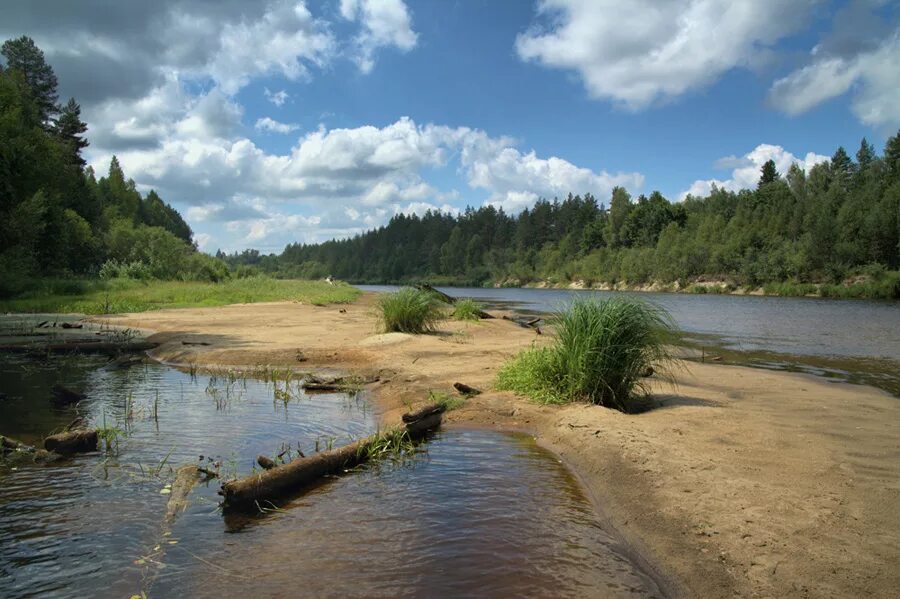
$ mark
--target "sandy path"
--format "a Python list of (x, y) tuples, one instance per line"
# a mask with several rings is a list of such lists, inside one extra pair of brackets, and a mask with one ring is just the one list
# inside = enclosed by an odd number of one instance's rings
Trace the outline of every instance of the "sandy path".
[[(677, 391), (655, 384), (663, 407), (640, 415), (626, 415), (593, 406), (540, 407), (506, 393), (487, 391), (450, 416), (456, 423), (531, 431), (541, 443), (555, 451), (578, 474), (606, 520), (687, 597), (790, 596), (803, 597), (896, 596), (900, 574), (900, 401), (874, 388), (830, 383), (807, 376), (720, 365), (691, 364), (678, 378)], [(153, 355), (169, 362), (215, 365), (326, 367), (380, 374), (381, 381), (373, 386), (376, 405), (387, 422), (411, 404), (424, 403), (430, 390), (448, 390), (455, 380), (488, 390), (499, 365), (518, 350), (540, 339), (532, 332), (502, 319), (471, 324), (445, 321), (439, 334), (426, 336), (376, 335), (370, 294), (353, 305), (318, 307), (289, 303), (262, 304), (152, 312), (112, 317), (113, 323), (159, 331), (153, 339), (163, 343)], [(210, 343), (186, 346), (182, 341)]]

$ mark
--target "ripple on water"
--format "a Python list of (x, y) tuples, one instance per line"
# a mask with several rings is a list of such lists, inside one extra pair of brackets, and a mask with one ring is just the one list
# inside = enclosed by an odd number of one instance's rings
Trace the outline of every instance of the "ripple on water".
[[(88, 361), (82, 384), (90, 399), (81, 406), (90, 424), (125, 424), (126, 409), (133, 412), (116, 456), (86, 455), (59, 465), (0, 471), (0, 597), (129, 596), (152, 583), (151, 596), (445, 596), (449, 595), (614, 596), (658, 594), (653, 582), (635, 567), (598, 523), (596, 516), (567, 471), (528, 437), (483, 431), (446, 431), (404, 464), (384, 465), (330, 481), (236, 531), (229, 529), (217, 508), (216, 484), (196, 486), (187, 510), (165, 537), (161, 525), (167, 498), (158, 491), (171, 476), (169, 466), (196, 462), (199, 455), (222, 457), (223, 469), (248, 474), (257, 453), (274, 454), (284, 441), (309, 453), (332, 437), (336, 446), (373, 431), (377, 425), (365, 401), (338, 394), (307, 396), (300, 394), (288, 402), (276, 400), (272, 383), (195, 377), (154, 364), (123, 371), (98, 369)], [(8, 401), (0, 406), (0, 417), (8, 435), (43, 428), (45, 433), (72, 418), (72, 413), (51, 411), (47, 399), (51, 385), (71, 379), (71, 367), (52, 362), (38, 365), (6, 361), (0, 364), (4, 382), (11, 381)], [(139, 562), (161, 543), (166, 550), (158, 567)], [(146, 475), (162, 463), (163, 479)], [(151, 416), (153, 403), (158, 403), (158, 421)]]

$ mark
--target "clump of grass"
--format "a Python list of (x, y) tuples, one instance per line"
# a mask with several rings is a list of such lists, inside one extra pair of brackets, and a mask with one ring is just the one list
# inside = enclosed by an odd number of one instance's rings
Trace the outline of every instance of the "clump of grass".
[(452, 394), (444, 391), (429, 391), (429, 402), (440, 405), (448, 412), (457, 409), (465, 404), (466, 398), (461, 396)]
[(477, 321), (480, 319), (480, 315), (482, 308), (480, 304), (469, 298), (464, 298), (456, 301), (456, 302), (453, 306), (452, 316), (454, 319), (461, 320)]
[(378, 314), (384, 332), (400, 332), (417, 334), (429, 332), (433, 330), (437, 321), (441, 318), (441, 311), (439, 305), (430, 294), (411, 287), (405, 287), (396, 292), (382, 295), (379, 299), (377, 305)]
[(405, 428), (398, 427), (383, 430), (374, 435), (369, 442), (360, 447), (360, 451), (364, 453), (369, 460), (375, 460), (387, 458), (399, 458), (415, 450), (415, 444), (410, 438), (408, 433)]
[(666, 377), (672, 358), (666, 346), (674, 331), (671, 319), (665, 311), (640, 301), (628, 298), (615, 298), (607, 300), (579, 299), (549, 320), (554, 329), (554, 340), (550, 346), (527, 349), (507, 363), (498, 374), (497, 388), (521, 393), (543, 403), (563, 403), (585, 401), (624, 411), (632, 411), (636, 400), (648, 394), (649, 390), (643, 377), (650, 369)]

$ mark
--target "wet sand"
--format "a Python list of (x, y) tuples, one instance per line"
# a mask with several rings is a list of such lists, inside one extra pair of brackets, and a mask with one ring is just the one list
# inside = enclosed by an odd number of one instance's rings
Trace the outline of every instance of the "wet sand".
[(448, 417), (454, 423), (529, 432), (566, 462), (580, 480), (607, 524), (627, 541), (677, 595), (712, 597), (796, 596), (893, 596), (900, 584), (900, 446), (900, 400), (871, 387), (832, 383), (805, 375), (712, 364), (683, 364), (674, 389), (658, 380), (653, 383), (659, 407), (641, 415), (626, 415), (594, 406), (541, 407), (509, 393), (490, 390), (498, 366), (519, 350), (546, 339), (503, 319), (468, 323), (445, 321), (434, 335), (377, 334), (372, 294), (365, 294), (355, 305), (319, 307), (288, 302), (158, 311), (104, 318), (112, 324), (155, 330), (151, 340), (161, 343), (152, 356), (169, 363), (200, 366), (330, 368), (380, 377), (370, 388), (381, 419), (393, 423), (409, 407), (426, 403), (430, 390), (450, 391), (457, 381), (486, 390)]

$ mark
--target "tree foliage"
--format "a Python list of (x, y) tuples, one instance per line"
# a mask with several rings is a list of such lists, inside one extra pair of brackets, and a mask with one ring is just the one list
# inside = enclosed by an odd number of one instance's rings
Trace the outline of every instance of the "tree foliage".
[(146, 272), (157, 278), (196, 278), (214, 281), (228, 275), (225, 265), (210, 256), (200, 257), (192, 243), (192, 231), (176, 210), (162, 200), (154, 190), (143, 197), (114, 156), (107, 176), (97, 179), (80, 154), (89, 144), (77, 101), (71, 98), (63, 108), (57, 107), (56, 77), (32, 39), (24, 37), (3, 43), (2, 52), (7, 64), (0, 72), (0, 295), (9, 295), (25, 289), (36, 276), (97, 275), (106, 261), (140, 266), (128, 272)]
[(855, 161), (840, 147), (830, 162), (817, 165), (807, 172), (795, 165), (782, 177), (771, 160), (762, 167), (758, 189), (735, 192), (714, 188), (707, 197), (689, 197), (673, 204), (657, 192), (634, 198), (623, 188), (613, 189), (608, 209), (591, 195), (571, 195), (563, 200), (542, 200), (514, 217), (495, 207), (469, 208), (457, 216), (430, 211), (422, 216), (398, 214), (385, 226), (348, 239), (313, 245), (289, 244), (280, 255), (262, 255), (254, 250), (222, 257), (236, 267), (291, 276), (314, 272), (355, 282), (380, 283), (424, 280), (461, 284), (519, 284), (544, 280), (562, 283), (575, 280), (612, 283), (687, 282), (703, 277), (723, 278), (744, 286), (786, 282), (834, 283), (858, 273), (879, 273), (900, 268), (900, 134), (889, 139), (883, 157), (864, 139)]

